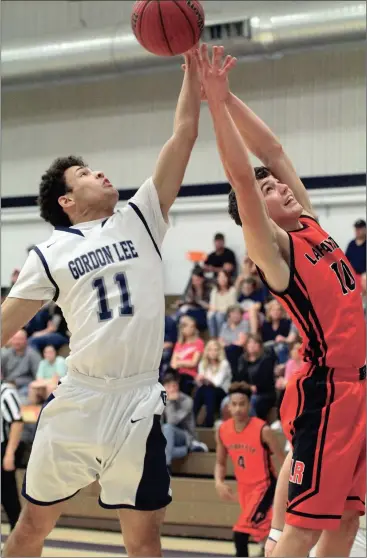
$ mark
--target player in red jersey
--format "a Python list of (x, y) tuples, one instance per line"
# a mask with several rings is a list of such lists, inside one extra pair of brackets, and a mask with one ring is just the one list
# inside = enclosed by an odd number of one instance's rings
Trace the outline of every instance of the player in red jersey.
[[(365, 324), (360, 291), (347, 258), (335, 241), (321, 227), (313, 210), (306, 190), (278, 140), (265, 124), (243, 103), (228, 90), (227, 73), (236, 61), (228, 56), (222, 65), (223, 47), (214, 48), (212, 63), (208, 57), (206, 44), (197, 53), (202, 79), (202, 84), (213, 120), (219, 151), (225, 171), (233, 189), (229, 198), (229, 214), (242, 228), (249, 257), (256, 263), (265, 283), (291, 316), (302, 335), (305, 365), (288, 384), (281, 410), (282, 426), (293, 447), (280, 473), (275, 499), (272, 538), (279, 539), (274, 549), (270, 540), (266, 550), (274, 556), (306, 556), (318, 540), (318, 556), (348, 556), (358, 527), (359, 515), (365, 514), (366, 474), (366, 411)], [(246, 147), (267, 166), (253, 170)]]
[[(234, 501), (240, 500), (241, 513), (236, 524), (233, 529), (237, 557), (248, 557), (248, 543), (250, 535), (256, 542), (263, 542), (269, 534), (271, 523), (273, 502), (277, 475), (272, 464), (271, 455), (273, 454), (281, 466), (285, 457), (275, 434), (265, 422), (255, 417), (251, 418), (249, 414), (250, 400), (252, 392), (244, 382), (232, 384), (229, 391), (230, 396), (229, 409), (232, 418), (222, 423), (217, 433), (217, 446), (215, 476), (216, 488), (220, 497), (225, 500)], [(228, 454), (232, 460), (238, 488), (238, 496), (234, 494), (224, 480), (226, 475), (226, 464)]]

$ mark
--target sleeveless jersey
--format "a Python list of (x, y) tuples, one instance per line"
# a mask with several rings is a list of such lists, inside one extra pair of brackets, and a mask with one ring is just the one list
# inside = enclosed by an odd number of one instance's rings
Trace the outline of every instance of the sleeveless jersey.
[(253, 488), (260, 492), (274, 482), (275, 478), (274, 470), (269, 449), (264, 445), (261, 439), (261, 432), (266, 423), (258, 418), (252, 417), (249, 422), (242, 432), (236, 432), (233, 418), (222, 423), (219, 430), (219, 436), (222, 443), (226, 449), (233, 463), (235, 476), (240, 487), (244, 486), (249, 489)]
[[(109, 380), (144, 375), (157, 379), (163, 347), (165, 306), (164, 301), (163, 266), (159, 248), (168, 226), (163, 219), (154, 182), (149, 179), (123, 209), (117, 211), (109, 218), (90, 223), (82, 223), (69, 228), (56, 227), (50, 239), (34, 248), (9, 296), (39, 300), (54, 299), (61, 308), (71, 334), (70, 343), (70, 355), (67, 360), (68, 372)], [(35, 273), (36, 260), (42, 264), (40, 273)]]
[(283, 292), (274, 291), (268, 285), (261, 270), (259, 271), (264, 282), (275, 297), (281, 303), (296, 325), (303, 339), (303, 358), (307, 362), (320, 367), (360, 369), (366, 362), (366, 339), (365, 320), (359, 283), (354, 276), (352, 267), (344, 253), (330, 235), (324, 231), (317, 221), (311, 217), (302, 215), (300, 219), (303, 229), (289, 232), (290, 242), (290, 280), (288, 288)]

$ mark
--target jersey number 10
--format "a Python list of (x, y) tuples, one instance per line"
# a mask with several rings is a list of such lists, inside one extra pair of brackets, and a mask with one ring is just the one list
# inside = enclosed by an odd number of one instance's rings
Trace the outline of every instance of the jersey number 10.
[[(113, 316), (113, 312), (109, 308), (107, 291), (103, 276), (93, 280), (92, 284), (93, 288), (97, 290), (98, 302), (99, 307), (98, 316), (100, 321), (110, 320)], [(132, 316), (134, 312), (133, 306), (131, 305), (129, 289), (125, 273), (121, 272), (114, 275), (114, 281), (119, 287), (121, 299), (121, 305), (119, 308), (119, 316)]]
[(351, 271), (345, 261), (342, 258), (341, 260), (330, 265), (330, 267), (337, 277), (341, 286), (343, 294), (346, 295), (351, 291), (355, 290), (356, 283), (353, 275)]

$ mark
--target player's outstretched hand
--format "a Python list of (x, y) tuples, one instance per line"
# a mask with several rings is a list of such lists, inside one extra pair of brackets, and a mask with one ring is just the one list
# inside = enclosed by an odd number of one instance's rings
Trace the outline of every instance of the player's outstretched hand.
[(220, 498), (225, 501), (237, 502), (238, 501), (238, 497), (237, 496), (232, 490), (229, 485), (228, 485), (224, 483), (219, 483), (217, 484), (216, 485), (216, 489)]
[(195, 54), (200, 72), (202, 88), (203, 88), (203, 97), (209, 101), (226, 101), (230, 93), (228, 79), (228, 73), (237, 64), (237, 59), (227, 54), (223, 61), (224, 51), (224, 47), (215, 45), (212, 49), (212, 60), (209, 59), (208, 48), (207, 44), (203, 43), (200, 48), (195, 51)]
[(276, 542), (269, 538), (268, 538), (265, 545), (265, 558), (270, 558), (275, 548), (276, 544)]

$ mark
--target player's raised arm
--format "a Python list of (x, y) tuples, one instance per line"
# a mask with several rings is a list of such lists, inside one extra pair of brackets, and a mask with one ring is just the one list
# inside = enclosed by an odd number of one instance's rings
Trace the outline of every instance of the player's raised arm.
[(222, 69), (221, 56), (214, 46), (213, 65), (209, 62), (206, 45), (202, 45), (197, 55), (200, 67), (202, 83), (204, 87), (213, 121), (220, 156), (229, 181), (235, 191), (246, 244), (249, 257), (262, 269), (266, 277), (271, 276), (271, 286), (276, 290), (282, 291), (288, 287), (290, 273), (289, 268), (282, 256), (277, 239), (277, 235), (287, 235), (269, 219), (266, 206), (261, 195), (247, 151), (246, 147), (230, 115), (225, 102), (227, 93), (223, 87), (223, 76), (226, 71), (226, 65)]
[(162, 212), (165, 219), (171, 206), (175, 200), (180, 189), (191, 153), (198, 134), (198, 126), (200, 110), (200, 80), (197, 69), (197, 62), (195, 56), (190, 52), (185, 55), (185, 72), (182, 87), (178, 101), (174, 122), (173, 134), (164, 146), (159, 156), (153, 176), (153, 181), (157, 190)]
[(27, 324), (40, 309), (44, 303), (39, 300), (29, 300), (17, 298), (7, 298), (1, 306), (1, 344), (2, 348), (22, 327)]
[(285, 152), (279, 140), (271, 130), (248, 106), (232, 93), (228, 94), (226, 104), (230, 114), (243, 140), (248, 148), (271, 172), (280, 182), (287, 184), (292, 191), (294, 196), (304, 209), (304, 213), (309, 214), (315, 218), (311, 203), (306, 189), (299, 177), (291, 161)]

